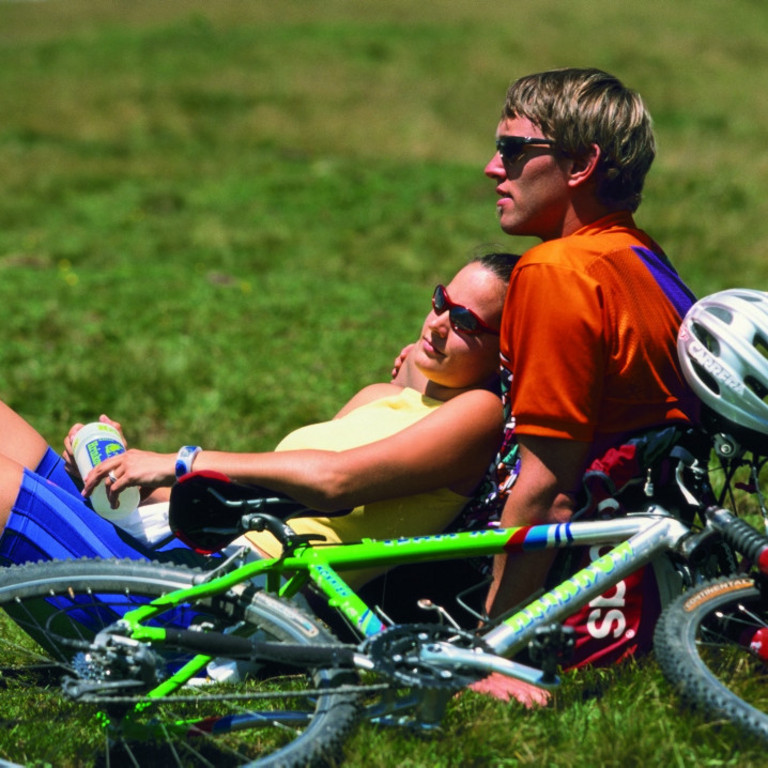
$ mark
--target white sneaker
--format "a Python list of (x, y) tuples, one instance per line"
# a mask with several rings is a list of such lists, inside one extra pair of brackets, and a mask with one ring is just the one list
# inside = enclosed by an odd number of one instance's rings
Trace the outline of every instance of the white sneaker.
[(248, 660), (215, 659), (207, 665), (206, 670), (207, 677), (212, 681), (219, 683), (236, 683), (244, 681), (248, 675), (259, 671), (263, 665), (259, 663)]

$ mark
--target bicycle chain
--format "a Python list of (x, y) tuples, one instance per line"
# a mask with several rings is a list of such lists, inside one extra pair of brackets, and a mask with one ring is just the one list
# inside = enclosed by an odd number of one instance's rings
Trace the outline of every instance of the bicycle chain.
[(381, 683), (365, 685), (348, 685), (335, 688), (322, 688), (306, 689), (299, 691), (286, 691), (220, 694), (180, 696), (175, 695), (162, 698), (152, 698), (145, 696), (113, 696), (85, 695), (78, 697), (77, 702), (95, 704), (161, 704), (165, 702), (182, 703), (195, 703), (211, 701), (220, 701), (293, 698), (329, 695), (359, 694), (385, 691), (397, 687), (391, 683)]
[[(374, 664), (374, 671), (383, 675), (390, 682), (360, 685), (346, 685), (335, 688), (316, 688), (292, 691), (214, 694), (174, 695), (167, 698), (176, 703), (189, 703), (213, 701), (298, 698), (331, 694), (337, 695), (375, 693), (404, 687), (447, 691), (460, 689), (477, 680), (477, 674), (471, 671), (461, 672), (421, 661), (418, 650), (424, 646), (441, 642), (448, 642), (459, 647), (489, 651), (486, 643), (475, 634), (440, 624), (405, 624), (390, 628), (370, 639), (364, 646)], [(75, 698), (80, 702), (103, 705), (121, 704), (161, 703), (163, 699), (151, 698), (145, 695), (111, 695), (83, 693)]]

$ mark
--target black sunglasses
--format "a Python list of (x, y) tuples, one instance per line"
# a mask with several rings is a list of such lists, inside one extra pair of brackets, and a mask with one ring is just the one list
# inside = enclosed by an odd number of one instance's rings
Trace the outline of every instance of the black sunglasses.
[(468, 335), (478, 335), (483, 332), (498, 336), (499, 332), (489, 326), (471, 310), (461, 305), (455, 304), (451, 301), (444, 286), (438, 284), (433, 292), (432, 305), (436, 315), (441, 315), (447, 310), (449, 314), (449, 319), (451, 326), (456, 332)]
[(556, 142), (550, 139), (531, 137), (507, 136), (501, 136), (496, 139), (496, 147), (506, 168), (519, 160), (523, 156), (526, 146), (555, 146)]

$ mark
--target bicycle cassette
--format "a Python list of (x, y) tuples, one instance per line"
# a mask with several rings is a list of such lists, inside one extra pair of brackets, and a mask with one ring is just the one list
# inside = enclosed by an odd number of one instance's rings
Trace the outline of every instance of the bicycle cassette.
[(462, 665), (436, 663), (426, 658), (425, 651), (429, 651), (434, 658), (434, 652), (440, 652), (440, 644), (463, 650), (490, 652), (486, 643), (474, 634), (441, 624), (405, 624), (392, 627), (375, 636), (366, 643), (365, 650), (374, 662), (376, 671), (402, 686), (458, 690), (488, 674)]

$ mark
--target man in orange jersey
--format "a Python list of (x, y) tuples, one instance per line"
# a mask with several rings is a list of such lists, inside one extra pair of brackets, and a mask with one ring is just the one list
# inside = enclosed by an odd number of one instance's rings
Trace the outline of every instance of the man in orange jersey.
[[(502, 230), (510, 235), (533, 236), (543, 241), (523, 255), (510, 280), (501, 329), (501, 348), (507, 427), (495, 497), (502, 506), (501, 525), (510, 526), (569, 521), (584, 469), (605, 450), (638, 430), (688, 420), (696, 414), (695, 400), (682, 378), (676, 358), (676, 336), (680, 321), (694, 299), (656, 243), (636, 226), (632, 215), (639, 205), (644, 179), (656, 153), (650, 117), (640, 97), (611, 75), (595, 69), (563, 69), (521, 77), (509, 89), (496, 136), (497, 151), (484, 171), (496, 184), (498, 216)], [(526, 554), (524, 562), (514, 555), (496, 557), (486, 608), (493, 617), (514, 605), (543, 583), (552, 561), (551, 553)]]

